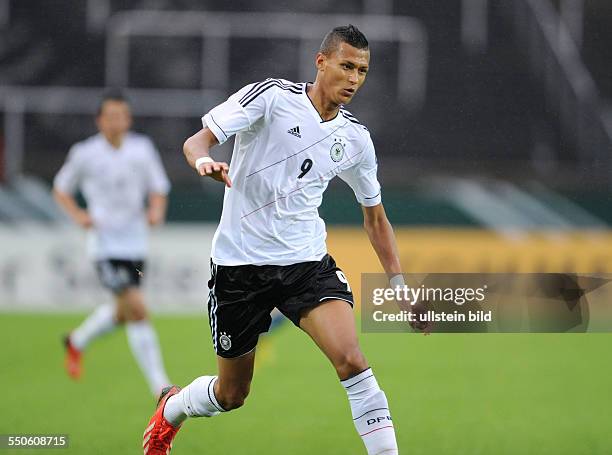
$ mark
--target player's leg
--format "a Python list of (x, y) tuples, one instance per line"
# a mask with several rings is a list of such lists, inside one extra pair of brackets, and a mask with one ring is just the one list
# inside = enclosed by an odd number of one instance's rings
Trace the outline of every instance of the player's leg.
[(114, 330), (121, 322), (117, 316), (117, 309), (115, 305), (111, 303), (107, 303), (99, 306), (75, 329), (69, 334), (69, 341), (74, 348), (81, 352), (85, 350), (92, 341)]
[(345, 380), (362, 372), (368, 368), (368, 364), (359, 346), (354, 320), (354, 314), (350, 305), (346, 301), (329, 299), (319, 305), (304, 312), (300, 320), (300, 326), (313, 340), (332, 363), (340, 380)]
[(283, 313), (310, 336), (330, 360), (347, 394), (351, 408), (354, 424), (366, 447), (368, 454), (397, 454), (397, 447), (394, 431), (385, 394), (380, 388), (375, 377), (359, 347), (352, 308), (353, 296), (348, 281), (331, 256), (326, 255), (321, 261), (302, 265), (300, 271), (288, 269), (287, 281), (290, 297), (278, 307)]
[(250, 387), (253, 376), (256, 349), (252, 351), (242, 356), (235, 358), (224, 358), (217, 355), (218, 374), (218, 378), (214, 386), (214, 393), (219, 403), (224, 410), (231, 410), (241, 407), (244, 403), (250, 391)]
[(214, 348), (218, 359), (218, 374), (214, 376), (202, 376), (194, 380), (182, 390), (174, 387), (168, 392), (169, 397), (163, 397), (144, 434), (143, 446), (147, 455), (165, 454), (182, 423), (188, 417), (211, 417), (242, 406), (249, 392), (254, 368), (255, 350), (259, 334), (267, 330), (270, 324), (270, 305), (266, 300), (273, 289), (266, 288), (266, 282), (270, 281), (265, 274), (266, 270), (260, 269), (263, 274), (255, 280), (251, 266), (221, 267), (211, 264), (211, 275), (208, 305), (209, 319)]
[[(100, 306), (77, 328), (69, 334), (70, 342), (74, 347), (80, 351), (84, 351), (89, 344), (97, 338), (115, 329), (123, 320), (119, 309), (113, 303), (108, 303)], [(116, 284), (118, 282), (117, 271), (112, 260), (104, 260), (96, 262), (96, 270), (101, 284), (115, 294)]]
[(188, 417), (210, 417), (241, 407), (249, 393), (254, 369), (255, 349), (250, 352), (237, 358), (225, 358), (218, 356), (217, 361), (218, 372), (217, 376), (201, 376), (184, 388), (175, 396), (168, 400), (163, 415), (174, 427), (179, 426)]
[(126, 316), (126, 330), (129, 346), (142, 372), (146, 379), (152, 393), (157, 397), (162, 389), (170, 384), (164, 365), (162, 357), (161, 350), (156, 332), (148, 316), (141, 289), (131, 287), (125, 290), (121, 296), (122, 304), (127, 308), (124, 313)]
[(112, 331), (118, 326), (119, 322), (116, 316), (116, 306), (110, 303), (99, 306), (74, 330), (64, 337), (64, 343), (66, 351), (65, 362), (65, 368), (69, 376), (73, 379), (78, 380), (82, 374), (82, 354), (91, 342), (100, 337)]
[[(71, 333), (65, 337), (66, 356), (65, 361), (65, 367), (70, 377), (77, 379), (81, 376), (82, 370), (82, 353), (89, 345), (93, 341), (117, 328), (124, 320), (119, 308), (114, 303), (108, 303), (99, 306), (75, 329)], [(101, 282), (103, 286), (113, 291), (113, 287), (115, 271), (110, 261), (105, 260), (96, 263), (96, 268)]]
[(342, 384), (346, 391), (351, 408), (354, 424), (366, 447), (368, 454), (398, 454), (394, 429), (385, 392), (381, 390), (373, 373), (359, 347), (355, 327), (353, 311), (346, 301), (338, 300), (327, 300), (318, 306), (305, 312), (300, 321), (300, 326), (315, 342), (332, 363)]
[(253, 373), (255, 350), (234, 359), (218, 358), (219, 376), (202, 376), (196, 379), (182, 390), (175, 386), (166, 388), (162, 393), (155, 413), (150, 420), (143, 435), (143, 449), (145, 455), (167, 455), (172, 446), (172, 442), (184, 421), (189, 417), (211, 417), (241, 406), (248, 393)]
[(156, 332), (148, 316), (148, 312), (144, 302), (144, 296), (139, 286), (140, 282), (133, 276), (128, 286), (116, 295), (119, 311), (124, 317), (126, 321), (126, 330), (128, 341), (131, 351), (153, 394), (158, 396), (162, 389), (170, 384), (163, 362), (160, 346)]
[(208, 313), (213, 345), (217, 355), (218, 376), (202, 376), (183, 389), (177, 396), (169, 399), (164, 414), (172, 424), (179, 424), (187, 417), (210, 416), (242, 406), (249, 392), (254, 368), (255, 350), (260, 334), (270, 327), (270, 304), (266, 301), (273, 290), (269, 282), (271, 267), (255, 268), (251, 266), (226, 267), (213, 264), (211, 266), (211, 278), (209, 286)]

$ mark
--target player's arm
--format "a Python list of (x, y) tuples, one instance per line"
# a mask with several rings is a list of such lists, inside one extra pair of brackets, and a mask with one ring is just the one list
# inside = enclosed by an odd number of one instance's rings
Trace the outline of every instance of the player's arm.
[(227, 163), (223, 162), (216, 162), (210, 155), (209, 151), (214, 145), (218, 144), (218, 140), (208, 127), (205, 127), (186, 140), (183, 146), (183, 152), (188, 163), (192, 167), (202, 176), (209, 176), (216, 180), (223, 182), (229, 187), (231, 187), (231, 181), (228, 175), (229, 167)]
[(281, 82), (273, 79), (267, 79), (262, 82), (250, 84), (237, 91), (224, 102), (215, 107), (202, 117), (203, 129), (188, 139), (184, 145), (184, 154), (189, 164), (202, 176), (209, 176), (224, 183), (229, 187), (233, 186), (228, 174), (229, 170), (227, 163), (217, 162), (211, 157), (209, 152), (210, 148), (217, 144), (222, 144), (232, 136), (250, 128), (260, 119), (271, 111), (277, 91), (280, 90)]
[(152, 141), (148, 140), (149, 146), (150, 157), (146, 164), (148, 164), (146, 172), (148, 179), (148, 200), (146, 216), (150, 226), (155, 226), (163, 223), (165, 219), (167, 210), (168, 200), (167, 196), (171, 187), (170, 181), (165, 171), (160, 155)]
[(147, 218), (150, 225), (153, 226), (158, 225), (164, 222), (166, 214), (167, 208), (167, 196), (164, 194), (153, 192), (149, 194), (148, 203)]
[(392, 227), (386, 215), (383, 204), (382, 203), (370, 207), (362, 206), (364, 221), (364, 228), (384, 270), (391, 279), (394, 276), (402, 273), (397, 245)]
[(377, 177), (377, 162), (373, 144), (369, 136), (361, 154), (358, 162), (340, 173), (339, 177), (343, 180), (352, 188), (357, 200), (361, 204), (364, 220), (364, 228), (384, 270), (390, 278), (402, 273), (395, 236), (391, 225), (386, 215), (382, 202), (381, 187)]
[(65, 213), (77, 224), (84, 228), (90, 228), (93, 224), (92, 220), (88, 212), (80, 207), (73, 195), (54, 188), (53, 195), (55, 200)]
[(93, 221), (88, 212), (79, 206), (73, 195), (78, 187), (80, 183), (83, 173), (83, 164), (84, 162), (80, 147), (76, 144), (70, 150), (66, 161), (54, 179), (53, 186), (53, 195), (55, 200), (62, 210), (76, 223), (85, 229), (93, 226)]
[[(394, 233), (391, 225), (387, 217), (382, 203), (370, 207), (362, 206), (364, 218), (364, 227), (368, 235), (370, 241), (389, 279), (392, 288), (404, 285), (404, 279), (402, 273), (397, 245)], [(432, 327), (431, 322), (425, 322), (415, 321), (410, 323), (412, 328), (422, 331), (426, 335), (431, 331)], [(424, 303), (420, 303), (407, 307), (400, 302), (397, 304), (403, 309), (409, 309), (414, 313), (425, 312), (428, 308)]]

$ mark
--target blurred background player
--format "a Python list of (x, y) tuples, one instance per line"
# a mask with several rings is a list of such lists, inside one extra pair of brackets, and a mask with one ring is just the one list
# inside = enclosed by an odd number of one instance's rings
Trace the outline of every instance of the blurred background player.
[[(76, 224), (88, 230), (88, 253), (94, 261), (100, 280), (114, 295), (115, 303), (100, 306), (65, 338), (66, 352), (65, 366), (70, 377), (77, 380), (82, 374), (81, 354), (93, 340), (125, 323), (130, 348), (154, 395), (170, 383), (164, 367), (156, 333), (149, 319), (140, 287), (147, 251), (147, 225), (156, 226), (164, 221), (170, 184), (156, 149), (149, 137), (131, 132), (132, 118), (128, 102), (119, 91), (109, 91), (102, 97), (95, 122), (100, 133), (72, 146), (66, 161), (54, 179), (54, 195), (57, 202)], [(76, 189), (81, 191), (87, 206), (86, 210), (80, 207), (74, 196)]]

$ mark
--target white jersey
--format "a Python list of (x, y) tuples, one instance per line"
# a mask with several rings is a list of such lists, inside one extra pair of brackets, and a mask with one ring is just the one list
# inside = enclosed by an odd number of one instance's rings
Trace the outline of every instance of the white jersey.
[(134, 133), (127, 133), (120, 148), (116, 150), (100, 133), (72, 146), (65, 163), (55, 178), (54, 187), (61, 192), (73, 194), (79, 187), (87, 203), (87, 209), (93, 221), (93, 225), (88, 234), (88, 253), (94, 260), (109, 259), (119, 259), (130, 260), (143, 259), (147, 252), (147, 222), (145, 208), (146, 197), (151, 193), (168, 194), (170, 183), (152, 141), (146, 136)]
[(326, 253), (326, 226), (318, 213), (324, 191), (332, 178), (339, 176), (351, 186), (359, 203), (365, 206), (374, 206), (381, 202), (380, 186), (377, 180), (377, 163), (374, 149), (368, 130), (342, 107), (335, 118), (324, 122), (306, 94), (306, 83), (293, 83), (280, 79), (269, 79), (262, 82), (246, 86), (203, 117), (203, 125), (209, 128), (221, 144), (236, 133), (234, 149), (229, 174), (234, 186), (225, 189), (224, 204), (220, 223), (213, 239), (212, 260), (219, 265), (287, 265), (295, 263), (320, 260)]

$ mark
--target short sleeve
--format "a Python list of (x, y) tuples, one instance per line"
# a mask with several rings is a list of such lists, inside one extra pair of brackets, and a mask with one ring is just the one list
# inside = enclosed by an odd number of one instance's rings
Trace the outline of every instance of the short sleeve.
[(276, 94), (275, 88), (279, 86), (279, 82), (274, 79), (268, 79), (262, 82), (247, 85), (229, 97), (227, 101), (217, 106), (207, 113), (202, 119), (203, 126), (209, 128), (216, 137), (220, 144), (224, 142), (233, 135), (249, 128), (256, 122), (267, 114)]
[(171, 184), (163, 166), (159, 153), (154, 145), (150, 140), (149, 143), (149, 152), (150, 158), (148, 161), (148, 191), (165, 195), (170, 191)]
[(63, 193), (72, 194), (76, 192), (81, 180), (83, 172), (83, 163), (78, 145), (74, 145), (69, 152), (65, 162), (55, 177), (53, 185), (55, 189)]
[(377, 205), (382, 202), (381, 193), (381, 187), (377, 178), (377, 161), (373, 144), (370, 137), (368, 136), (367, 142), (357, 164), (352, 166), (339, 174), (339, 177), (347, 183), (352, 189), (355, 194), (357, 200), (362, 206), (369, 207)]

